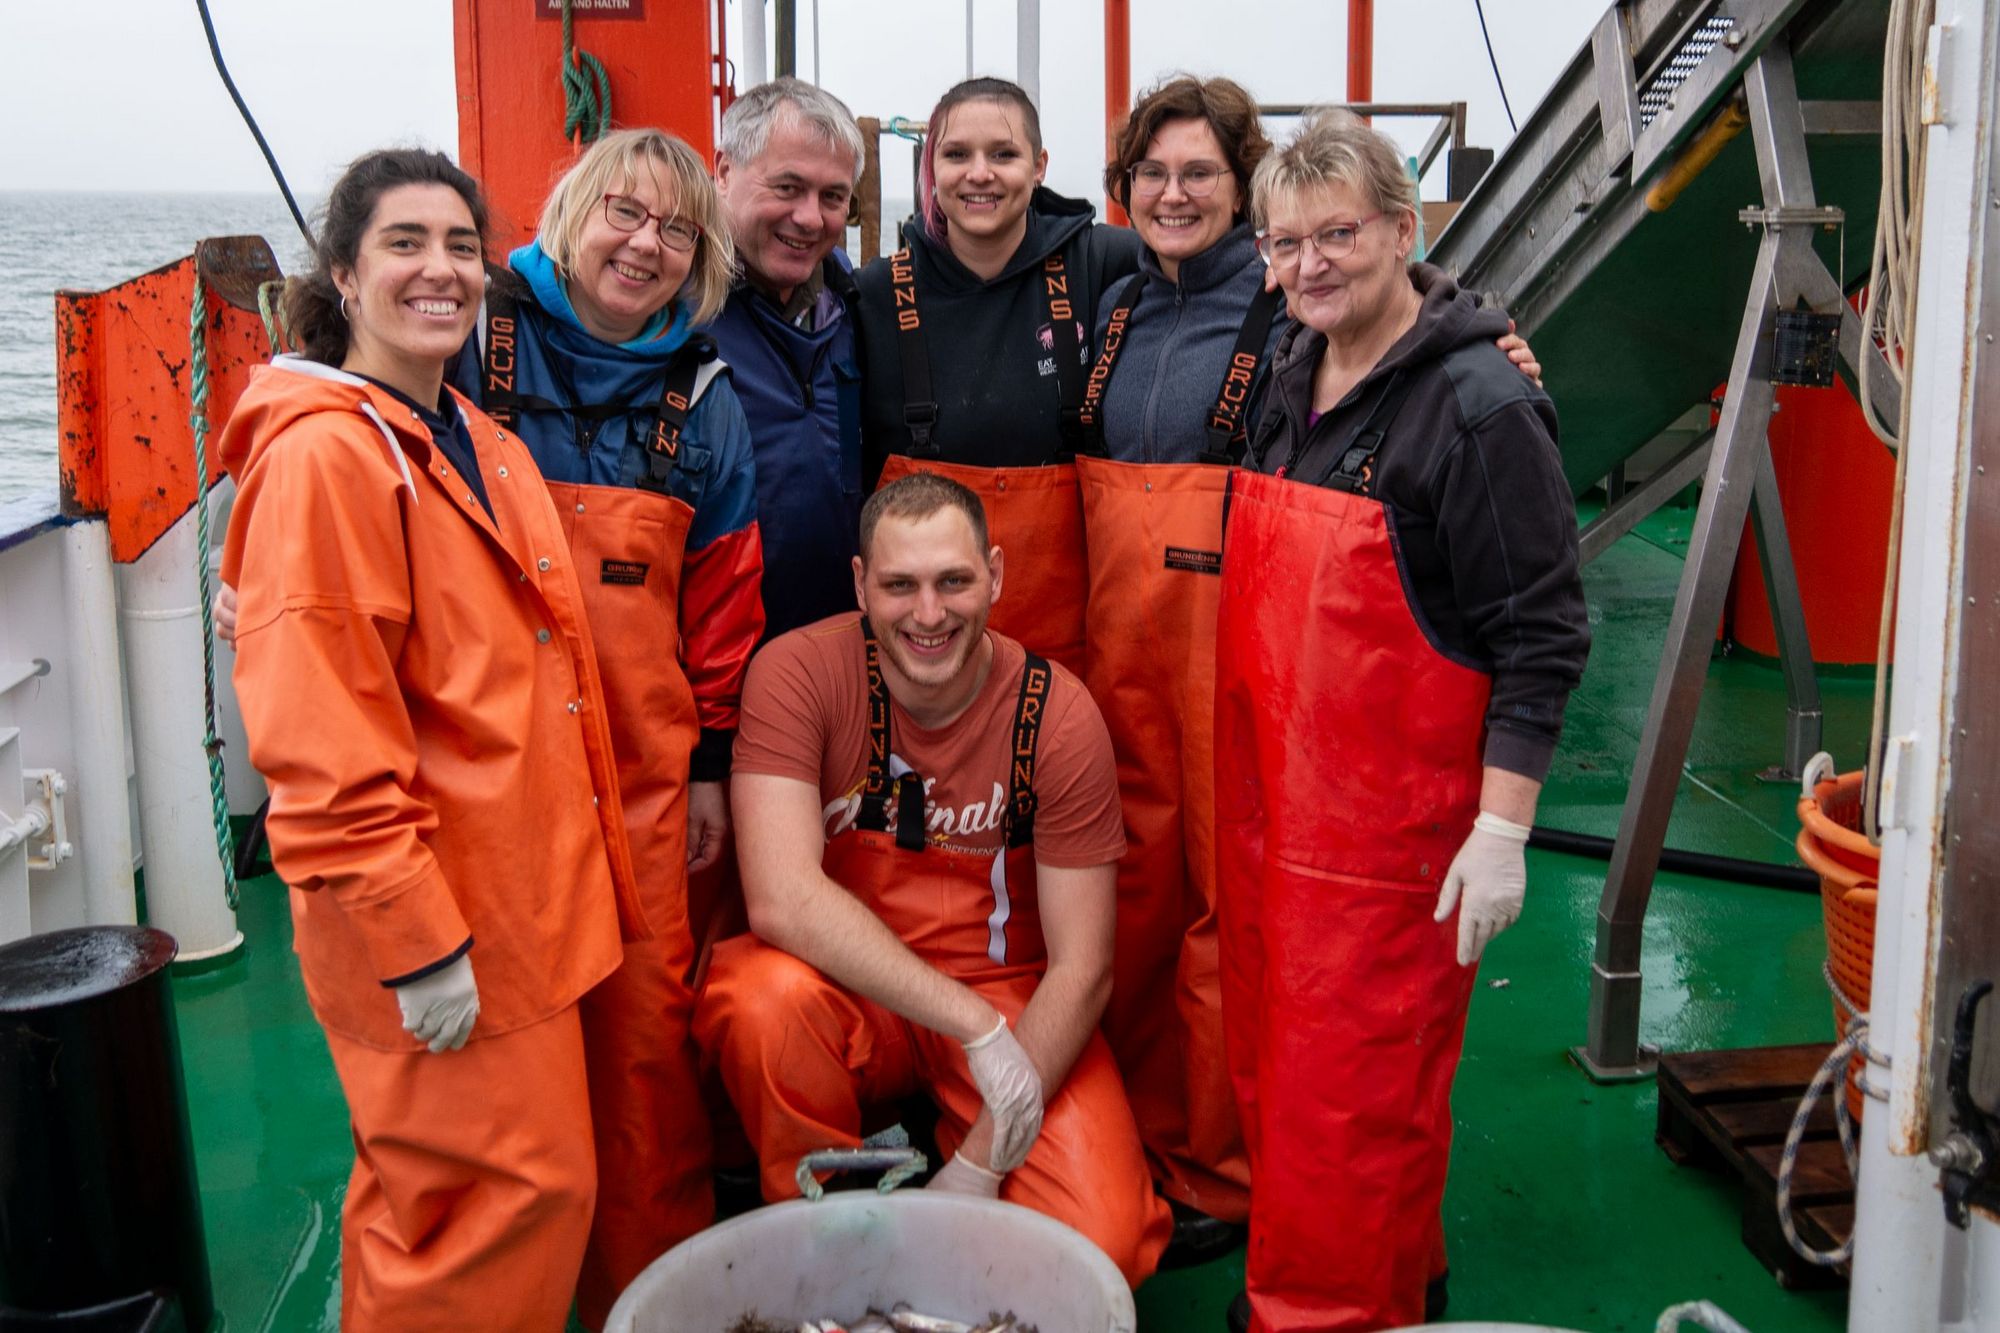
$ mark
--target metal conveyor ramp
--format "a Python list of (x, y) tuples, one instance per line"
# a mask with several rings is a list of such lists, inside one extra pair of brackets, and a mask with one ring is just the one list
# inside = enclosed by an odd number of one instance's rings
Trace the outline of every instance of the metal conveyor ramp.
[[(1591, 1076), (1606, 1080), (1649, 1075), (1652, 1054), (1638, 1044), (1643, 919), (1695, 718), (1714, 635), (1747, 519), (1760, 546), (1789, 696), (1783, 771), (1795, 776), (1819, 745), (1819, 696), (1766, 433), (1777, 384), (1829, 384), (1836, 372), (1857, 390), (1862, 357), (1881, 358), (1844, 296), (1867, 276), (1880, 192), (1883, 66), (1890, 0), (1619, 0), (1432, 248), (1431, 258), (1473, 289), (1497, 293), (1536, 348), (1559, 412), (1564, 470), (1577, 494), (1605, 478), (1612, 503), (1580, 534), (1586, 561), (1699, 476), (1703, 493), (1599, 909), (1587, 1041), (1574, 1055)], [(1720, 420), (1628, 492), (1622, 465), (1726, 379)], [(1879, 418), (1897, 420), (1896, 380), (1886, 373), (1868, 377)]]

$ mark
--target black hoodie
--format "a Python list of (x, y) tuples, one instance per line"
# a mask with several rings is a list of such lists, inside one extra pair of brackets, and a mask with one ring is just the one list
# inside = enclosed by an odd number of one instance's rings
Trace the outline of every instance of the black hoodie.
[(1339, 404), (1311, 423), (1313, 378), (1326, 343), (1324, 336), (1294, 322), (1278, 345), (1266, 407), (1245, 466), (1317, 483), (1326, 477), (1395, 378), (1409, 391), (1380, 445), (1372, 475), (1360, 488), (1385, 506), (1403, 586), (1428, 637), (1444, 653), (1492, 675), (1484, 762), (1538, 780), (1544, 779), (1560, 732), (1566, 697), (1580, 680), (1591, 639), (1580, 578), (1574, 502), (1560, 466), (1553, 404), (1494, 344), (1508, 329), (1504, 312), (1485, 308), (1438, 268), (1416, 263), (1409, 274), (1423, 301), (1415, 324)]
[[(1140, 244), (1131, 230), (1095, 224), (1092, 205), (1038, 187), (1031, 197), (1024, 240), (1004, 270), (989, 282), (970, 272), (942, 243), (932, 242), (917, 220), (904, 225), (902, 237), (912, 256), (914, 283), (938, 416), (933, 438), (944, 461), (990, 467), (1048, 465), (1062, 452), (1059, 390), (1042, 268), (1047, 257), (1061, 251), (1078, 330), (1078, 384), (1089, 373), (1091, 332), (1096, 328), (1100, 298), (1110, 286), (1136, 271)], [(863, 440), (870, 484), (888, 455), (910, 453), (911, 438), (905, 417), (904, 379), (888, 258), (870, 262), (856, 274), (863, 403)]]

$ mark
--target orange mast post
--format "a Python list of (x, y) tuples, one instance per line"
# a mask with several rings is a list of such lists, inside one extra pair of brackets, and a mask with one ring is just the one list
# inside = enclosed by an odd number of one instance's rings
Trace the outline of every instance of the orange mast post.
[(1373, 0), (1349, 0), (1347, 22), (1347, 98), (1350, 103), (1366, 103), (1372, 101)]
[[(1129, 111), (1131, 99), (1130, 60), (1130, 0), (1104, 0), (1104, 15), (1106, 142), (1106, 159), (1109, 160), (1119, 126)], [(1128, 215), (1114, 200), (1106, 199), (1107, 215), (1112, 223), (1122, 225), (1129, 223)]]
[[(485, 186), (493, 213), (495, 250), (500, 254), (530, 238), (548, 189), (578, 151), (563, 132), (565, 102), (561, 80), (563, 0), (454, 0), (454, 40), (458, 94), (460, 162)], [(712, 160), (718, 86), (714, 0), (593, 0), (572, 5), (575, 49), (595, 55), (608, 71), (614, 123), (620, 127), (655, 126), (674, 132)]]

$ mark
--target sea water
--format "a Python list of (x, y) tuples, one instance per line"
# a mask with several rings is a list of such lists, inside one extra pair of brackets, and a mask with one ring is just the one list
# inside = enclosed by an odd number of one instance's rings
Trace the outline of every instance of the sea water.
[(274, 190), (267, 194), (0, 192), (0, 504), (55, 493), (58, 479), (54, 293), (59, 289), (102, 290), (187, 256), (204, 237), (252, 234), (264, 236), (285, 272), (300, 271), (306, 246), (281, 197)]
[[(264, 194), (0, 192), (0, 509), (13, 501), (54, 495), (58, 484), (54, 293), (59, 289), (103, 290), (188, 256), (202, 238), (261, 234), (271, 246), (283, 272), (303, 271), (307, 247), (277, 191)], [(901, 220), (912, 210), (908, 199), (885, 199), (885, 216)], [(895, 249), (895, 226), (884, 226), (883, 246)], [(857, 253), (858, 231), (848, 230), (848, 252)]]

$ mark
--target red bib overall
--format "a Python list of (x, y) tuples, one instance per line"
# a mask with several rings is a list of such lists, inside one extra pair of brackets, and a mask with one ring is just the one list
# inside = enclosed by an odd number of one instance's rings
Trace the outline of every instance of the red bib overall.
[[(802, 961), (745, 934), (717, 945), (696, 1021), (701, 1047), (716, 1063), (758, 1153), (764, 1196), (773, 1201), (797, 1195), (797, 1159), (815, 1149), (859, 1144), (864, 1108), (924, 1090), (941, 1110), (936, 1134), (942, 1159), (953, 1154), (984, 1106), (959, 1043), (844, 990)], [(858, 822), (829, 841), (822, 862), (827, 875), (869, 906), (921, 960), (972, 988), (1012, 1022), (1025, 1008), (1046, 969), (1033, 850), (1033, 755), (1050, 670), (1030, 654), (1015, 715), (1013, 751), (1030, 762), (1011, 766), (1006, 848), (995, 856), (955, 852), (927, 843), (923, 782), (917, 774), (889, 777), (888, 700), (870, 640), (870, 764)], [(1135, 1286), (1152, 1272), (1171, 1232), (1167, 1210), (1154, 1194), (1115, 1064), (1101, 1035), (1093, 1035), (1058, 1092), (1048, 1100), (1042, 1129), (1024, 1165), (1007, 1175), (1000, 1197), (1061, 1220), (1098, 1244)]]
[(690, 756), (700, 732), (694, 698), (680, 662), (679, 598), (685, 544), (695, 510), (667, 490), (691, 396), (695, 363), (690, 357), (670, 370), (645, 474), (636, 487), (547, 483), (578, 570), (604, 688), (628, 836), (652, 939), (626, 945), (620, 968), (585, 996), (580, 1004), (599, 1183), (596, 1209), (578, 1286), (577, 1307), (585, 1323), (600, 1328), (619, 1294), (653, 1259), (713, 1221), (709, 1124), (700, 1093), (699, 1060), (691, 1038), (693, 995), (688, 982), (694, 954), (687, 913), (687, 789)]
[(1361, 495), (1240, 471), (1231, 475), (1218, 628), (1216, 808), (1226, 1042), (1251, 1161), (1253, 1204), (1246, 1275), (1257, 1333), (1375, 1329), (1422, 1322), (1423, 1291), (1434, 1261), (1451, 1134), (1449, 1098), (1475, 971), (1455, 965), (1456, 923), (1431, 920), (1440, 883), (1477, 812), (1488, 676), (1439, 652), (1412, 611), (1396, 561), (1390, 517), (1379, 502)]

